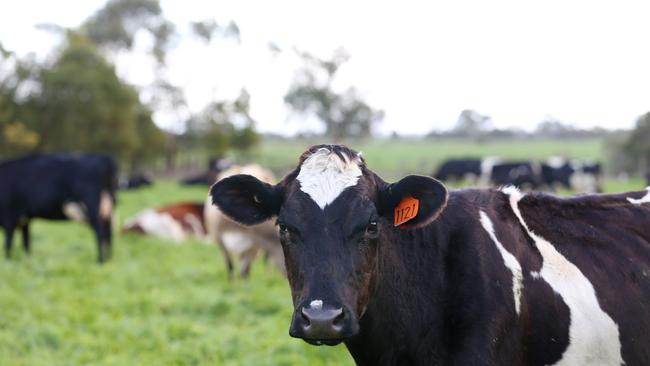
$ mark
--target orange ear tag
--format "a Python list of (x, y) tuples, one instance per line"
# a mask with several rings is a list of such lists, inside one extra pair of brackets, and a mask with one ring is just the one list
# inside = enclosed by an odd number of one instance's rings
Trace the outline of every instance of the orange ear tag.
[(410, 196), (406, 196), (408, 197), (403, 198), (401, 202), (395, 207), (394, 212), (394, 226), (399, 226), (412, 219), (417, 216), (418, 211), (419, 207), (419, 200), (416, 199)]

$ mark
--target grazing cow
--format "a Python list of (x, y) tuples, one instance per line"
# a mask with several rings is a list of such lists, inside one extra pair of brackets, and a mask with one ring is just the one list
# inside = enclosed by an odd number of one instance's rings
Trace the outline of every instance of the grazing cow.
[[(247, 279), (251, 265), (260, 250), (264, 251), (268, 257), (283, 274), (284, 272), (284, 259), (279, 241), (278, 232), (273, 222), (267, 221), (251, 227), (244, 226), (226, 217), (218, 208), (211, 204), (211, 198), (208, 196), (204, 214), (208, 237), (218, 243), (226, 263), (229, 278), (233, 277), (234, 267), (232, 256), (239, 257), (241, 262), (240, 277)], [(266, 183), (270, 183), (276, 181), (273, 173), (257, 165), (248, 165), (244, 166), (234, 166), (220, 174), (219, 180), (238, 174), (247, 174)]]
[(647, 186), (650, 186), (650, 172), (648, 173), (646, 173), (646, 182)]
[(224, 213), (243, 224), (256, 224), (277, 217), (294, 307), (290, 334), (313, 344), (337, 344), (344, 342), (358, 365), (650, 365), (650, 186), (646, 192), (559, 198), (539, 193), (522, 195), (516, 188), (449, 191), (433, 178), (410, 175), (390, 185), (370, 170), (359, 154), (343, 146), (322, 145), (310, 148), (301, 157), (298, 167), (275, 186), (244, 174), (223, 179), (211, 188), (212, 198)]
[(568, 161), (560, 157), (553, 157), (541, 164), (541, 173), (542, 183), (551, 189), (555, 189), (558, 186), (568, 189), (572, 189), (571, 178), (575, 171), (573, 165)]
[(433, 176), (438, 179), (444, 181), (458, 181), (464, 179), (468, 179), (481, 186), (488, 185), (491, 177), (493, 166), (501, 163), (502, 159), (498, 157), (484, 157), (480, 159), (450, 159), (444, 162)]
[(444, 181), (459, 181), (467, 178), (472, 179), (478, 179), (482, 174), (481, 163), (482, 165), (482, 159), (468, 158), (466, 159), (450, 159), (445, 161), (438, 169), (434, 176), (437, 179)]
[(574, 161), (571, 162), (574, 172), (571, 178), (571, 186), (576, 192), (589, 193), (598, 193), (602, 192), (602, 171), (601, 164), (597, 162), (585, 161)]
[(118, 184), (118, 188), (124, 190), (129, 190), (149, 186), (151, 186), (153, 183), (151, 179), (144, 175), (134, 175), (125, 179), (121, 179)]
[(501, 186), (512, 185), (518, 187), (525, 187), (535, 189), (541, 185), (541, 168), (537, 163), (531, 162), (509, 162), (496, 164), (492, 168), (490, 180), (494, 186)]
[(5, 231), (5, 256), (10, 257), (14, 228), (21, 228), (23, 239), (23, 247), (26, 252), (30, 251), (29, 221), (34, 218), (41, 218), (53, 220), (63, 220), (72, 219), (89, 223), (95, 232), (98, 248), (98, 259), (100, 263), (111, 256), (111, 235), (113, 208), (115, 201), (116, 172), (117, 168), (113, 159), (105, 155), (81, 154), (38, 154), (0, 163), (0, 221)]
[(541, 169), (542, 181), (545, 185), (552, 189), (559, 186), (582, 193), (597, 193), (602, 191), (602, 171), (600, 163), (576, 161), (578, 160), (569, 161), (558, 157), (550, 158), (542, 164)]
[(203, 217), (204, 207), (203, 203), (199, 202), (180, 202), (152, 209), (145, 210), (126, 222), (122, 231), (129, 232), (133, 232), (151, 235), (164, 239), (173, 240), (179, 243), (192, 236), (198, 238), (203, 238), (206, 234)]

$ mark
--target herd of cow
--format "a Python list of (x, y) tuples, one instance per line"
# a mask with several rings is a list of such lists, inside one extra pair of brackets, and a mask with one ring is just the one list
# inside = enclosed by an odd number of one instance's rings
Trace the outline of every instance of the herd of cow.
[[(560, 198), (542, 193), (523, 193), (514, 185), (561, 184), (584, 180), (591, 168), (557, 160), (536, 166), (532, 163), (507, 164), (477, 159), (455, 160), (443, 164), (436, 175), (443, 180), (472, 175), (504, 187), (448, 191), (444, 184), (431, 177), (411, 175), (389, 184), (367, 167), (365, 160), (356, 152), (342, 145), (316, 145), (303, 152), (296, 168), (277, 183), (272, 174), (259, 166), (231, 167), (216, 177), (205, 202), (186, 202), (145, 210), (125, 223), (124, 230), (151, 233), (179, 241), (190, 235), (214, 240), (221, 248), (231, 274), (234, 254), (241, 258), (241, 276), (247, 276), (252, 261), (261, 251), (283, 271), (289, 281), (294, 308), (289, 334), (312, 344), (345, 344), (358, 365), (650, 365), (650, 187), (645, 191)], [(96, 231), (100, 262), (110, 257), (113, 208), (115, 203), (116, 165), (105, 156), (60, 154), (32, 156), (0, 163), (0, 218), (5, 231), (5, 254), (10, 255), (13, 231), (21, 228), (25, 250), (29, 251), (29, 221), (33, 218), (84, 220)], [(585, 180), (599, 182), (600, 168), (594, 165), (594, 178)], [(525, 175), (534, 175), (534, 180), (524, 181)]]
[(597, 193), (602, 192), (602, 172), (601, 163), (589, 161), (570, 160), (559, 157), (552, 157), (543, 162), (525, 161), (505, 161), (496, 157), (454, 159), (446, 160), (432, 176), (446, 182), (466, 179), (477, 185), (484, 186), (505, 186), (509, 185), (531, 189), (546, 189), (554, 191), (559, 188), (563, 188), (582, 193)]

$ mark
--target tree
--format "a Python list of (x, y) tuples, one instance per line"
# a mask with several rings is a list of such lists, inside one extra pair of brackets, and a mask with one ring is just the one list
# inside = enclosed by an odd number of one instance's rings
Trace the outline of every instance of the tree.
[(32, 123), (42, 136), (38, 148), (45, 151), (65, 150), (88, 151), (109, 153), (127, 162), (138, 145), (138, 137), (136, 127), (140, 105), (137, 92), (134, 88), (123, 83), (117, 76), (113, 67), (101, 55), (92, 42), (82, 35), (69, 30), (66, 41), (52, 65), (43, 68), (40, 74), (40, 90), (32, 96), (39, 116)]
[(29, 85), (34, 85), (35, 74), (37, 70), (35, 62), (30, 59), (21, 60), (12, 52), (5, 49), (0, 43), (0, 154), (14, 155), (23, 153), (33, 150), (40, 140), (39, 134), (26, 121), (32, 113), (30, 109), (26, 108)]
[(213, 102), (206, 107), (199, 116), (188, 123), (188, 131), (186, 135), (186, 141), (200, 142), (205, 147), (210, 156), (223, 156), (230, 147), (245, 155), (260, 142), (260, 138), (254, 128), (255, 122), (249, 113), (250, 105), (250, 96), (244, 88), (234, 101), (225, 101)]
[(491, 117), (481, 114), (475, 110), (465, 109), (460, 114), (456, 124), (452, 131), (456, 136), (467, 137), (475, 139), (482, 139), (491, 127)]
[(296, 112), (308, 115), (314, 115), (326, 125), (326, 135), (337, 141), (347, 137), (365, 137), (371, 134), (372, 127), (383, 119), (383, 111), (376, 110), (366, 103), (355, 88), (351, 87), (340, 93), (336, 92), (333, 88), (333, 83), (340, 67), (350, 58), (344, 50), (340, 49), (334, 52), (330, 59), (320, 59), (308, 53), (299, 53), (305, 65), (298, 73), (284, 98), (285, 102)]
[(638, 172), (645, 173), (650, 173), (650, 111), (637, 119), (636, 127), (634, 129), (630, 134), (623, 146), (624, 151), (637, 168)]

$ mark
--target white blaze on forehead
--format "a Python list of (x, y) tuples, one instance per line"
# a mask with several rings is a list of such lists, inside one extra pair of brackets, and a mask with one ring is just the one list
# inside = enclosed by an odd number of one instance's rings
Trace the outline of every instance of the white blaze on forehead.
[(594, 288), (588, 278), (581, 272), (579, 268), (565, 258), (550, 242), (531, 231), (524, 220), (519, 208), (519, 202), (524, 195), (513, 187), (506, 187), (501, 191), (508, 195), (511, 207), (522, 226), (533, 240), (542, 257), (543, 263), (538, 275), (550, 285), (553, 290), (560, 295), (570, 311), (569, 344), (562, 357), (555, 365), (561, 366), (584, 365), (620, 365), (624, 363), (621, 354), (621, 346), (618, 327), (611, 317), (601, 309)]
[(300, 171), (296, 179), (300, 182), (301, 190), (309, 195), (314, 202), (322, 209), (332, 202), (348, 187), (355, 186), (362, 174), (360, 166), (361, 160), (359, 156), (352, 157), (348, 157), (343, 154), (343, 159), (327, 148), (321, 148), (305, 159), (300, 168)]
[(647, 194), (643, 197), (639, 199), (636, 199), (628, 197), (627, 200), (633, 204), (638, 205), (640, 205), (644, 203), (650, 203), (650, 187), (647, 187), (646, 190), (647, 190)]
[(317, 310), (322, 309), (323, 303), (323, 301), (318, 299), (310, 302), (310, 307)]
[(523, 278), (521, 266), (515, 257), (509, 252), (507, 250), (498, 239), (495, 234), (493, 223), (485, 212), (481, 210), (480, 213), (480, 220), (483, 227), (497, 247), (500, 253), (505, 265), (512, 273), (512, 288), (514, 299), (516, 313), (520, 314), (520, 307), (523, 283)]

